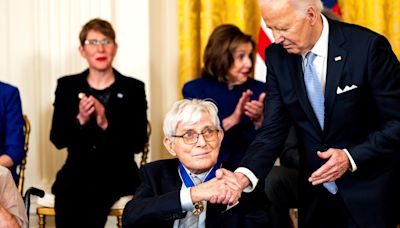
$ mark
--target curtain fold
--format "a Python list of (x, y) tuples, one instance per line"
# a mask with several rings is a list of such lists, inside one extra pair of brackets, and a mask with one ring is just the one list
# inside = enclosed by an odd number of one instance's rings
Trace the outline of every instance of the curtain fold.
[[(179, 51), (179, 72), (178, 93), (181, 94), (181, 89), (184, 83), (200, 76), (202, 65), (203, 52), (209, 36), (215, 27), (221, 24), (228, 23), (235, 24), (243, 31), (248, 34), (252, 35), (253, 39), (258, 43), (258, 34), (260, 27), (260, 12), (258, 0), (177, 0), (178, 11)], [(400, 1), (396, 0), (370, 0), (366, 1), (354, 0), (340, 0), (338, 1), (343, 20), (347, 22), (361, 25), (371, 29), (387, 37), (397, 57), (400, 58)]]
[(400, 1), (396, 0), (370, 0), (366, 1), (354, 0), (339, 0), (339, 4), (344, 21), (351, 23), (358, 24), (366, 27), (385, 36), (389, 41), (398, 59), (400, 58)]
[(258, 0), (178, 0), (177, 7), (178, 7), (179, 55), (179, 78), (178, 93), (181, 94), (181, 88), (186, 82), (200, 76), (202, 65), (203, 52), (209, 37), (214, 28), (221, 24), (229, 23), (238, 26), (244, 32), (251, 35), (256, 42), (260, 26), (260, 10), (258, 4)]

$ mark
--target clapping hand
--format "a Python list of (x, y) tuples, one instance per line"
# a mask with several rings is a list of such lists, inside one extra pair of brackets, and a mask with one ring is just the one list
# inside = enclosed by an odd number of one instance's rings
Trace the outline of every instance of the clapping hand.
[(254, 95), (252, 91), (248, 89), (243, 93), (237, 104), (234, 112), (230, 116), (222, 120), (223, 128), (226, 132), (228, 130), (232, 127), (239, 123), (243, 115), (248, 116), (252, 121), (256, 129), (260, 128), (262, 123), (264, 115), (263, 110), (264, 112), (264, 101), (267, 93), (260, 93), (258, 100), (254, 100), (250, 101), (251, 96)]
[(90, 117), (93, 113), (95, 115), (96, 121), (99, 127), (103, 129), (103, 130), (107, 129), (108, 125), (108, 122), (105, 114), (105, 110), (104, 105), (100, 102), (94, 97), (90, 95), (91, 96), (87, 96), (82, 93), (79, 94), (80, 99), (79, 106), (79, 112), (77, 116), (78, 122), (82, 125), (86, 124), (90, 119)]
[(256, 129), (260, 128), (262, 124), (264, 115), (263, 110), (264, 112), (264, 102), (266, 95), (266, 93), (264, 92), (260, 94), (258, 100), (247, 101), (244, 106), (244, 114), (249, 117), (252, 121)]
[(234, 111), (229, 117), (226, 117), (222, 122), (223, 128), (226, 132), (228, 130), (240, 122), (241, 119), (244, 114), (245, 110), (245, 106), (250, 100), (251, 95), (252, 97), (253, 92), (249, 89), (244, 92), (243, 92), (241, 97), (238, 102)]

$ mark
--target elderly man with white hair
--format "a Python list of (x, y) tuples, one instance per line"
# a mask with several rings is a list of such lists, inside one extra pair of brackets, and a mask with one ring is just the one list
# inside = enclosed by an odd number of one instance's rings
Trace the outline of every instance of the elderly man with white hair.
[[(266, 227), (268, 220), (266, 214), (263, 209), (265, 197), (261, 189), (250, 194), (238, 192), (239, 186), (234, 175), (218, 163), (217, 159), (221, 143), (224, 134), (217, 113), (217, 107), (210, 101), (192, 99), (177, 101), (166, 115), (164, 122), (164, 144), (169, 153), (176, 158), (152, 162), (144, 166), (141, 170), (142, 183), (135, 194), (134, 198), (126, 205), (123, 215), (123, 227), (220, 227)], [(241, 195), (240, 202), (237, 201)]]

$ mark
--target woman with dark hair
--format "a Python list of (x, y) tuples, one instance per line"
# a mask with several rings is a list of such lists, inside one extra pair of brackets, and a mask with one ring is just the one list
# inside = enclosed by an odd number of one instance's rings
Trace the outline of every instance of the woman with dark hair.
[(210, 36), (204, 52), (204, 67), (201, 77), (185, 84), (182, 91), (184, 98), (211, 99), (217, 106), (219, 110), (218, 114), (225, 132), (225, 136), (222, 142), (219, 158), (220, 161), (230, 162), (236, 164), (240, 162), (250, 142), (254, 139), (256, 130), (260, 127), (263, 119), (263, 113), (265, 93), (265, 84), (250, 77), (253, 71), (254, 58), (256, 53), (255, 44), (250, 35), (245, 34), (236, 26), (229, 24), (225, 24), (217, 27)]
[[(50, 139), (58, 149), (67, 148), (68, 156), (64, 165), (58, 173), (51, 191), (55, 194), (56, 228), (69, 227), (80, 227), (103, 228), (106, 222), (109, 211), (114, 202), (122, 196), (133, 195), (139, 183), (138, 168), (134, 160), (134, 154), (142, 151), (147, 140), (147, 106), (144, 83), (133, 78), (124, 76), (112, 67), (112, 63), (118, 48), (115, 38), (115, 33), (110, 23), (101, 19), (92, 19), (84, 25), (79, 36), (80, 42), (79, 53), (88, 61), (88, 69), (78, 74), (66, 76), (59, 79), (55, 94), (54, 111)], [(78, 211), (82, 209), (83, 204), (86, 208), (83, 218), (77, 218)]]

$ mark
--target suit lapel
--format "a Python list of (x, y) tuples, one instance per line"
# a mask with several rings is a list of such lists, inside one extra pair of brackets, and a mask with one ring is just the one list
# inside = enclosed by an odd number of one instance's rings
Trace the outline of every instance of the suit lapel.
[(113, 87), (111, 92), (109, 101), (107, 105), (107, 110), (112, 110), (116, 109), (113, 107), (119, 102), (115, 102), (118, 101), (116, 100), (122, 98), (121, 95), (123, 96), (123, 92), (122, 94), (121, 91), (124, 85), (121, 83), (121, 79), (122, 75), (117, 71), (114, 68), (113, 71), (115, 79), (115, 80), (112, 86)]
[(329, 128), (330, 119), (331, 119), (333, 111), (333, 105), (335, 101), (337, 94), (337, 90), (338, 84), (341, 78), (344, 65), (346, 61), (347, 53), (341, 46), (346, 41), (341, 30), (334, 21), (329, 20), (329, 37), (328, 46), (327, 69), (326, 78), (325, 101), (325, 129)]
[(171, 176), (170, 174), (171, 180), (171, 185), (173, 182), (173, 185), (171, 186), (173, 190), (180, 190), (182, 187), (183, 182), (182, 181), (178, 171), (179, 164), (179, 160), (176, 158), (172, 160), (174, 161), (172, 168), (171, 166)]
[(299, 55), (289, 55), (288, 68), (290, 71), (290, 76), (291, 74), (294, 78), (295, 83), (294, 84), (297, 95), (298, 98), (302, 108), (306, 114), (313, 124), (316, 129), (319, 129), (319, 132), (323, 131), (322, 130), (320, 126), (317, 118), (309, 100), (308, 97), (305, 86), (304, 79), (304, 75), (302, 67), (302, 57)]

